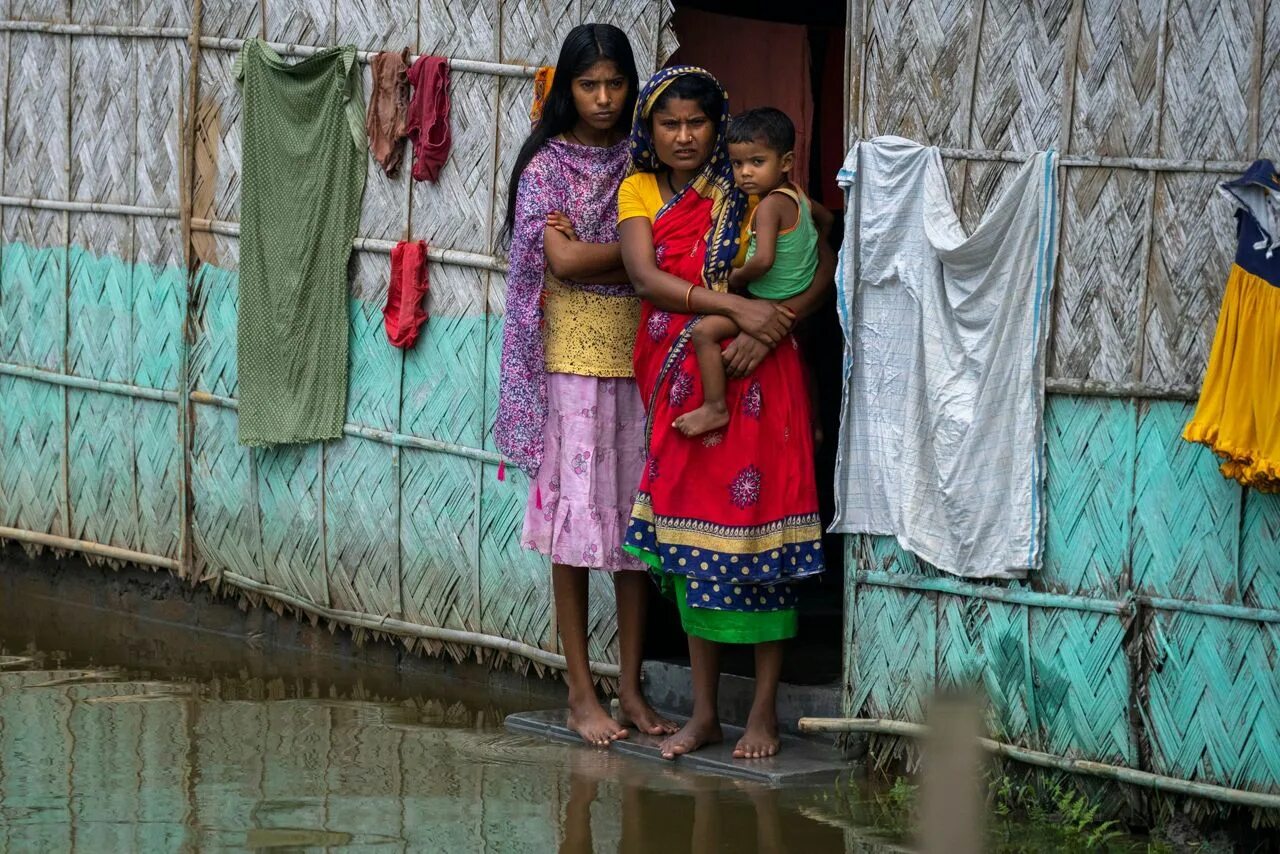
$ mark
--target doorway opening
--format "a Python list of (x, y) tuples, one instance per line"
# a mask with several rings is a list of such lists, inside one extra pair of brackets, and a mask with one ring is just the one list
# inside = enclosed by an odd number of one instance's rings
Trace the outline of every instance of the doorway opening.
[[(796, 167), (791, 178), (815, 201), (831, 210), (836, 220), (830, 240), (836, 249), (843, 230), (843, 195), (834, 181), (847, 149), (844, 128), (846, 26), (844, 4), (821, 0), (790, 0), (786, 4), (759, 0), (675, 0), (674, 28), (680, 46), (667, 65), (690, 64), (707, 68), (726, 86), (732, 113), (759, 106), (774, 106), (786, 112), (796, 126)], [(826, 573), (799, 586), (800, 634), (788, 645), (783, 674), (783, 682), (821, 686), (840, 680), (844, 650), (842, 622), (845, 594), (843, 536), (825, 535)], [(825, 307), (798, 327), (797, 336), (818, 388), (818, 417), (822, 436), (814, 461), (824, 531), (834, 517), (834, 472), (842, 383), (842, 338), (833, 293)], [(644, 658), (688, 664), (688, 653), (675, 608), (656, 604), (650, 608)], [(751, 677), (754, 669), (751, 647), (725, 646), (723, 664), (724, 672)]]

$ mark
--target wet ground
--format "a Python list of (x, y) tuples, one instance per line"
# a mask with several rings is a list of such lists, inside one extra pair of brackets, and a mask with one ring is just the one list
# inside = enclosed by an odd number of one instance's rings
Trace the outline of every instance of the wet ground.
[[(146, 578), (131, 586), (91, 568), (71, 575), (6, 574), (0, 550), (0, 852), (339, 851), (544, 852), (850, 852), (898, 850), (909, 833), (876, 808), (883, 796), (835, 785), (774, 789), (507, 733), (501, 723), (511, 710), (560, 704), (559, 692), (536, 680), (469, 678), (477, 666), (440, 666), (424, 672), (361, 653), (341, 654), (344, 637), (211, 599), (193, 610), (193, 594), (169, 580), (149, 591)], [(219, 620), (243, 634), (209, 628)]]

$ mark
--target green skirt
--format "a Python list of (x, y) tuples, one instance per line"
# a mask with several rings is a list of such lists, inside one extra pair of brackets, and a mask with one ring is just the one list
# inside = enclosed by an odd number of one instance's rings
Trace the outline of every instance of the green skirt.
[(624, 546), (624, 550), (650, 565), (653, 576), (664, 596), (675, 600), (679, 611), (682, 627), (686, 634), (703, 639), (720, 643), (753, 644), (789, 639), (795, 636), (798, 630), (798, 618), (796, 609), (749, 612), (731, 611), (692, 607), (687, 602), (687, 578), (680, 575), (665, 575), (652, 565), (659, 559), (653, 554), (631, 546)]

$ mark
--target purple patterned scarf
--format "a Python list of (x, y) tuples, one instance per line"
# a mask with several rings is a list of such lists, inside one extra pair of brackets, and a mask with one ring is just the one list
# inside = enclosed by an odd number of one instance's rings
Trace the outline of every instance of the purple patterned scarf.
[[(530, 476), (535, 475), (543, 458), (543, 431), (547, 416), (547, 387), (542, 327), (542, 296), (546, 272), (543, 244), (547, 215), (554, 210), (564, 213), (571, 219), (580, 241), (595, 243), (617, 243), (617, 191), (630, 165), (629, 145), (625, 140), (607, 149), (583, 146), (552, 139), (532, 158), (520, 178), (510, 251), (498, 410), (493, 434), (499, 451)], [(627, 285), (577, 286), (605, 295), (632, 296), (634, 291)]]

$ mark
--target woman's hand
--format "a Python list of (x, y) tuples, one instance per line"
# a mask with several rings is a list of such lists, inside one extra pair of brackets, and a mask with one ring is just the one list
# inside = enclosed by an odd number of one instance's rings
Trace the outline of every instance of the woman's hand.
[(774, 347), (785, 338), (794, 324), (796, 315), (789, 307), (764, 300), (756, 300), (739, 298), (730, 315), (742, 331), (768, 345)]
[(771, 351), (770, 347), (748, 333), (742, 332), (724, 350), (722, 355), (724, 362), (726, 375), (731, 378), (744, 378), (751, 374)]
[(557, 211), (553, 211), (547, 215), (547, 226), (554, 229), (564, 235), (571, 241), (576, 241), (577, 237), (576, 232), (572, 223), (566, 215)]

